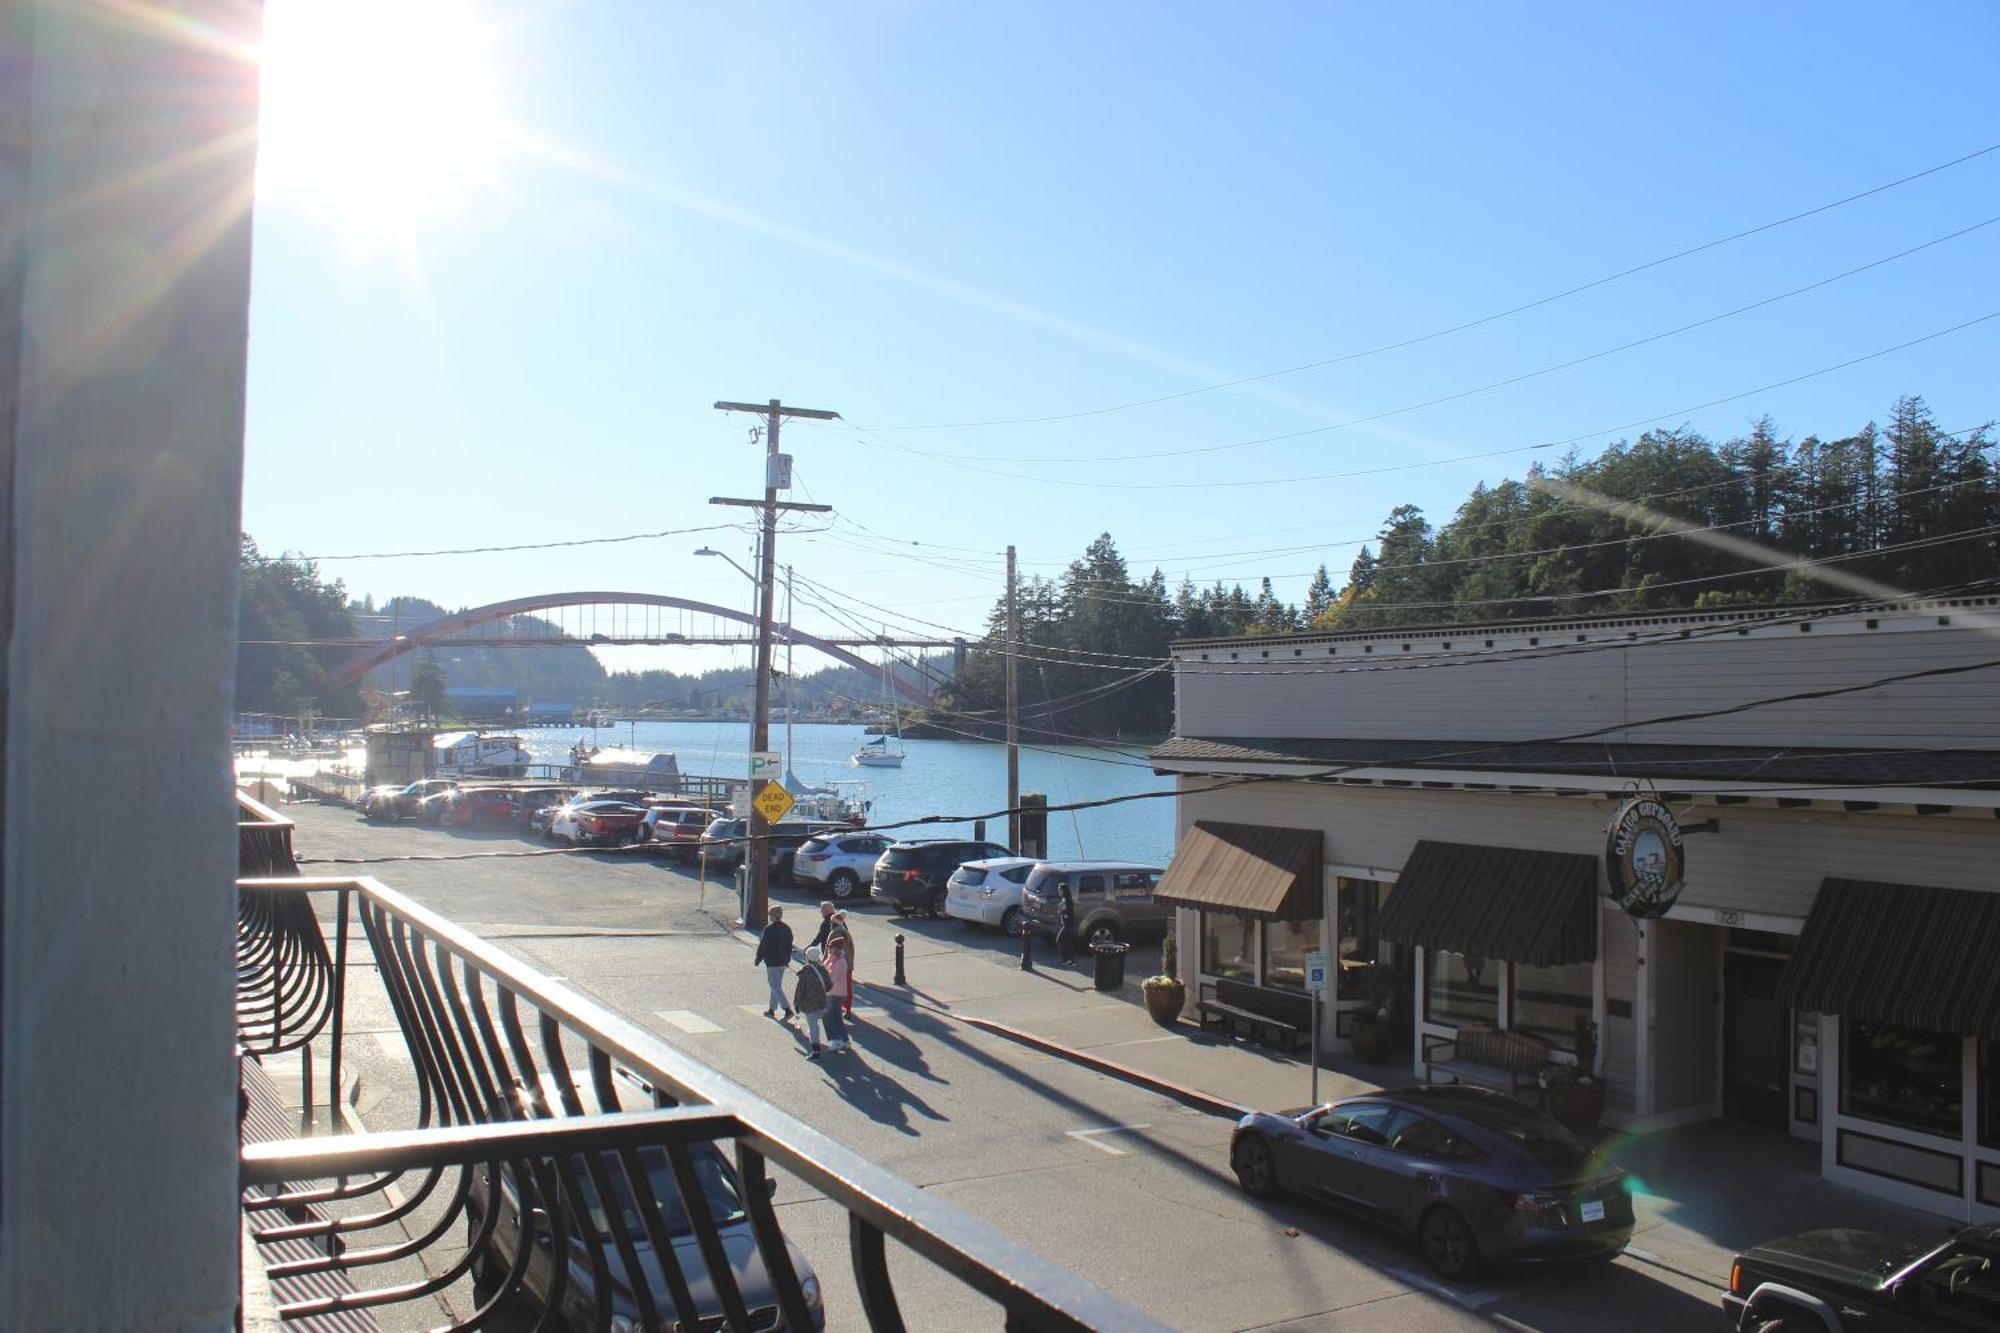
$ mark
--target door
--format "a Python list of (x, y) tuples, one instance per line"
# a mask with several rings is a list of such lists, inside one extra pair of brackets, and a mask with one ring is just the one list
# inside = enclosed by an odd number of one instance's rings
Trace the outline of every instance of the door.
[(1335, 1203), (1361, 1212), (1378, 1213), (1383, 1212), (1385, 1187), (1378, 1155), (1387, 1153), (1389, 1124), (1398, 1114), (1397, 1107), (1373, 1103), (1352, 1103), (1329, 1109), (1308, 1126), (1310, 1165), (1306, 1187)]
[(1785, 965), (1782, 959), (1730, 951), (1724, 955), (1724, 1066), (1723, 1109), (1726, 1117), (1783, 1130), (1789, 1124), (1786, 1104), (1789, 1062), (1787, 1052), (1787, 1012), (1775, 999), (1776, 985)]

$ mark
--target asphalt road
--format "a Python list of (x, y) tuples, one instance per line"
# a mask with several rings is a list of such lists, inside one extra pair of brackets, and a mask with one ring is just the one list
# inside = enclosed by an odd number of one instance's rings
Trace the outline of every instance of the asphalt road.
[[(1004, 943), (950, 923), (905, 928), (955, 990), (888, 1002), (864, 987), (853, 1052), (808, 1062), (795, 1029), (761, 1016), (765, 984), (746, 936), (728, 927), (734, 901), (712, 884), (704, 901), (693, 878), (675, 866), (621, 853), (305, 865), (308, 874), (369, 873), (626, 1016), (907, 1179), (964, 1208), (1180, 1329), (1406, 1330), (1504, 1327), (1550, 1330), (1688, 1330), (1720, 1327), (1709, 1279), (1629, 1256), (1614, 1264), (1498, 1276), (1462, 1289), (1434, 1280), (1401, 1241), (1296, 1202), (1259, 1203), (1243, 1196), (1227, 1169), (1228, 1122), (963, 1025), (945, 1011), (990, 972), (996, 986), (1016, 963)], [(295, 805), (296, 849), (303, 858), (516, 853), (541, 845), (512, 835), (370, 825), (341, 808)], [(357, 994), (351, 1062), (362, 1078), (361, 1111), (372, 1129), (414, 1123), (406, 1055), (383, 1006)], [(786, 1179), (779, 1195), (783, 1223), (827, 1281), (830, 1329), (862, 1327), (848, 1272), (844, 1214), (834, 1205)], [(999, 1311), (923, 1261), (892, 1246), (892, 1263), (909, 1326), (916, 1330), (1000, 1328)], [(888, 913), (857, 910), (861, 976), (887, 979)], [(775, 893), (807, 935), (814, 913), (807, 893)]]

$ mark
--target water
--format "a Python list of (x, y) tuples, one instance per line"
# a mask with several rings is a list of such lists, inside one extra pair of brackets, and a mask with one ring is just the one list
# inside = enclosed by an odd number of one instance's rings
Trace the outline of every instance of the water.
[[(870, 823), (879, 824), (932, 815), (981, 815), (1006, 808), (1005, 746), (973, 741), (907, 740), (901, 769), (853, 768), (848, 758), (868, 737), (858, 724), (800, 724), (794, 726), (793, 772), (807, 785), (858, 781), (871, 805)], [(675, 753), (682, 772), (736, 778), (747, 774), (749, 727), (744, 722), (642, 721), (598, 729), (529, 729), (516, 734), (538, 762), (565, 763), (579, 735), (598, 745)], [(1163, 865), (1172, 850), (1173, 800), (1162, 797), (1072, 813), (1058, 811), (1049, 816), (1050, 856), (1138, 860)], [(1021, 791), (1045, 793), (1052, 805), (1172, 788), (1172, 779), (1153, 775), (1140, 749), (1113, 751), (1072, 747), (1042, 747), (1021, 750)], [(956, 822), (900, 830), (909, 837), (971, 836), (970, 822)], [(1005, 841), (1005, 817), (988, 822), (988, 838)], [(772, 749), (784, 749), (784, 726), (772, 725)]]

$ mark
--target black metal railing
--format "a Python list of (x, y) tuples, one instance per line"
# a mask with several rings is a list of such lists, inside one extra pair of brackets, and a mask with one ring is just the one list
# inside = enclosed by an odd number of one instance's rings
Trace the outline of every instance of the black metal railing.
[[(885, 1249), (890, 1237), (999, 1304), (1015, 1329), (1150, 1329), (1162, 1326), (990, 1227), (886, 1171), (659, 1039), (372, 878), (240, 880), (246, 975), (260, 979), (254, 1036), (341, 1030), (349, 917), (357, 921), (413, 1064), (416, 1126), (399, 1131), (246, 1144), (243, 1155), (245, 1205), (260, 1242), (280, 1245), (269, 1271), (285, 1318), (329, 1317), (427, 1297), (470, 1276), (478, 1309), (452, 1327), (478, 1329), (522, 1296), (543, 1312), (536, 1328), (733, 1330), (818, 1329), (824, 1309), (807, 1261), (784, 1237), (772, 1200), (774, 1164), (847, 1211), (849, 1260), (866, 1323), (879, 1331), (905, 1328)], [(372, 1280), (462, 1231), (464, 1253), (413, 1278)], [(366, 1233), (394, 1225), (389, 1243), (368, 1245)], [(386, 1201), (364, 1205), (359, 1193), (380, 1186)], [(328, 1101), (340, 1097), (338, 1068), (330, 1068)], [(311, 980), (324, 965), (333, 981)]]

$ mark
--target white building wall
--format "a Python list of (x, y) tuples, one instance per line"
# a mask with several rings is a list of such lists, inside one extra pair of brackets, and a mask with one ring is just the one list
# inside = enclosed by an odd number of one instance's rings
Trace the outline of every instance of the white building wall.
[[(1603, 740), (1689, 744), (2000, 748), (2000, 669), (1906, 682), (1866, 692), (1802, 701), (1718, 717), (1641, 727), (1627, 725), (1651, 717), (1721, 708), (1780, 694), (1856, 685), (1900, 673), (1990, 660), (2000, 599), (1986, 598), (1939, 609), (1823, 619), (1806, 632), (1794, 623), (1741, 633), (1698, 616), (1677, 617), (1690, 638), (1626, 643), (1628, 633), (1658, 638), (1658, 619), (1608, 627), (1553, 624), (1488, 629), (1452, 627), (1366, 637), (1234, 641), (1176, 649), (1177, 735), (1188, 737), (1524, 740), (1615, 727)], [(1543, 654), (1508, 659), (1490, 655), (1508, 648)]]
[[(234, 0), (179, 0), (156, 16), (58, 0), (20, 0), (0, 18), (0, 122), (29, 136), (0, 135), (0, 625), (5, 639), (4, 812), (0, 837), (0, 1329), (227, 1330), (235, 1324), (239, 1258), (234, 1021), (235, 818), (229, 752), (249, 261), (249, 210), (257, 111), (257, 6)], [(107, 836), (103, 803), (78, 798), (138, 765), (146, 779), (117, 788), (115, 836)]]

